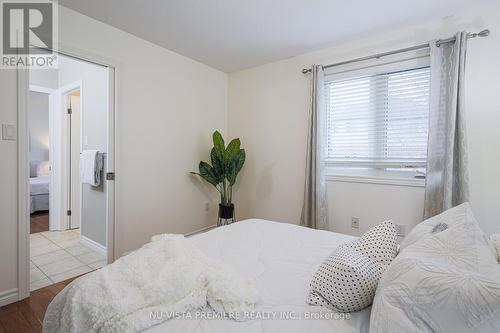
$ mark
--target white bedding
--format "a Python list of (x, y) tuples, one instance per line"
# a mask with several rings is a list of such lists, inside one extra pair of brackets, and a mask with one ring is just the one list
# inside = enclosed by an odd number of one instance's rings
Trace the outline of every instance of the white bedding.
[(37, 211), (44, 211), (49, 210), (49, 196), (50, 176), (39, 176), (30, 178), (30, 212), (31, 214)]
[(30, 178), (30, 195), (36, 195), (49, 194), (49, 189), (50, 177), (48, 176), (40, 176), (38, 177), (34, 177)]
[(221, 313), (239, 313), (254, 311), (259, 296), (249, 280), (243, 279), (235, 272), (219, 261), (213, 260), (204, 255), (190, 240), (181, 235), (164, 234), (153, 237), (153, 240), (136, 251), (99, 270), (86, 275), (70, 285), (65, 293), (57, 295), (48, 308), (44, 319), (43, 332), (48, 333), (75, 333), (80, 332), (93, 333), (133, 333), (144, 330), (163, 321), (168, 320), (166, 316), (160, 320), (151, 320), (150, 313), (172, 312), (183, 313), (206, 308), (207, 303)]
[[(221, 260), (243, 277), (250, 279), (259, 292), (261, 301), (257, 308), (256, 316), (279, 317), (275, 319), (258, 318), (242, 322), (228, 320), (198, 319), (194, 313), (191, 319), (173, 319), (148, 329), (147, 333), (178, 332), (220, 333), (227, 332), (249, 333), (266, 332), (304, 332), (308, 333), (359, 332), (368, 332), (369, 324), (370, 308), (351, 314), (349, 319), (331, 319), (336, 316), (328, 309), (307, 305), (306, 301), (312, 276), (323, 260), (340, 244), (354, 239), (354, 237), (331, 232), (314, 230), (294, 225), (253, 219), (218, 228), (191, 238), (201, 251), (211, 258)], [(322, 316), (330, 319), (308, 319), (307, 316), (312, 317)], [(279, 316), (288, 316), (296, 319), (280, 319)], [(61, 293), (67, 293), (68, 286)]]

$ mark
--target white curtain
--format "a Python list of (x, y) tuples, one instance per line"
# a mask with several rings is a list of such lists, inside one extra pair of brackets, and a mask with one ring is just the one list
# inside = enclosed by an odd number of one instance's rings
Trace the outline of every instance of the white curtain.
[(469, 195), (466, 126), (464, 98), (464, 79), (467, 38), (467, 32), (461, 32), (456, 35), (456, 41), (452, 43), (444, 43), (439, 46), (431, 42), (431, 82), (429, 128), (427, 168), (424, 211), (424, 218), (429, 218), (468, 200)]
[(324, 96), (324, 73), (322, 65), (315, 65), (312, 69), (312, 94), (308, 136), (307, 143), (306, 170), (305, 178), (304, 199), (301, 217), (301, 225), (316, 229), (328, 230), (327, 202), (326, 193), (325, 172), (324, 174), (325, 161), (326, 123), (325, 119), (326, 114)]

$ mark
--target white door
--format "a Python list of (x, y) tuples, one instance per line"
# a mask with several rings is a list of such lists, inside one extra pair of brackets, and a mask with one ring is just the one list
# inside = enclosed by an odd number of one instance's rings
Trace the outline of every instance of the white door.
[(71, 110), (70, 119), (70, 144), (71, 148), (70, 157), (71, 161), (70, 170), (70, 206), (71, 214), (69, 220), (69, 228), (72, 229), (79, 228), (81, 224), (81, 187), (79, 171), (79, 167), (81, 148), (81, 130), (80, 89), (71, 93), (68, 97)]

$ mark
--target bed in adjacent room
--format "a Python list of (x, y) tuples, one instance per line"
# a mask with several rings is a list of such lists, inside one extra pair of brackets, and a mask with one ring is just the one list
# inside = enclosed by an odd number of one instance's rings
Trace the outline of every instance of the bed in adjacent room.
[(49, 198), (50, 176), (38, 176), (36, 177), (30, 177), (30, 214), (34, 213), (38, 211), (45, 211), (49, 210)]

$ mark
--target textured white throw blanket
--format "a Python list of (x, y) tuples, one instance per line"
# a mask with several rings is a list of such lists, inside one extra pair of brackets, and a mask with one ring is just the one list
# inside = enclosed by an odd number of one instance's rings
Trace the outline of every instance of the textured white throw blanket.
[(182, 312), (204, 308), (208, 304), (217, 312), (235, 313), (254, 310), (258, 295), (252, 284), (221, 263), (208, 258), (187, 239), (180, 235), (165, 234), (153, 237), (152, 241), (136, 251), (99, 270), (86, 275), (70, 284), (50, 304), (44, 320), (44, 332), (138, 332), (170, 318), (163, 316), (162, 320), (151, 319), (150, 312)]

